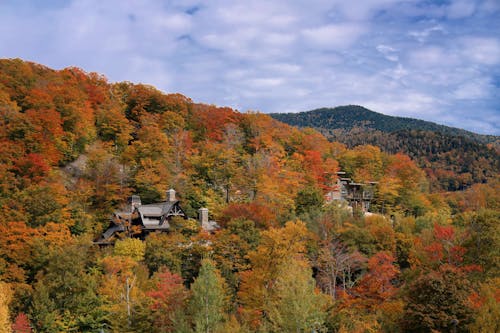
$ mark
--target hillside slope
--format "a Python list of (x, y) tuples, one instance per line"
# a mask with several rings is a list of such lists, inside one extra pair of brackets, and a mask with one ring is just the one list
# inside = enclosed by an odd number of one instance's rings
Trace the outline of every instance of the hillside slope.
[(417, 119), (389, 116), (374, 112), (360, 106), (351, 106), (331, 108), (324, 108), (302, 113), (270, 114), (274, 118), (294, 126), (315, 128), (330, 139), (344, 143), (349, 147), (366, 144), (370, 144), (378, 146), (385, 151), (391, 153), (401, 152), (410, 156), (424, 169), (432, 180), (433, 188), (437, 190), (460, 190), (474, 183), (483, 183), (498, 173), (500, 169), (500, 157), (498, 151), (494, 147), (499, 143), (499, 137), (490, 135), (482, 135)]
[(438, 132), (449, 135), (467, 137), (477, 142), (486, 143), (491, 143), (500, 139), (498, 136), (490, 135), (482, 135), (461, 129), (438, 124), (431, 122), (412, 118), (391, 116), (372, 111), (361, 106), (352, 105), (340, 106), (333, 108), (322, 108), (304, 112), (294, 113), (278, 113), (270, 114), (273, 118), (294, 126), (305, 127), (309, 127), (332, 130), (337, 129), (348, 130), (359, 127), (387, 132), (393, 132), (403, 130), (416, 130)]

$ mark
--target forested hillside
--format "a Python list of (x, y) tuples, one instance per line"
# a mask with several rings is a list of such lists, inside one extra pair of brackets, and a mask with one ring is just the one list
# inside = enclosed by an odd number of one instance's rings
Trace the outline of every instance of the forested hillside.
[[(444, 194), (429, 193), (434, 181), (406, 155), (386, 153), (374, 145), (361, 145), (351, 149), (338, 142), (331, 142), (315, 130), (293, 128), (261, 113), (239, 113), (229, 108), (199, 104), (180, 94), (166, 94), (150, 86), (126, 82), (110, 83), (103, 76), (73, 67), (58, 71), (20, 60), (0, 60), (0, 332), (431, 332), (494, 332), (498, 329), (499, 315), (500, 183), (498, 177), (459, 192)], [(124, 232), (113, 245), (101, 247), (93, 243), (107, 226), (114, 210), (131, 208), (126, 201), (131, 194), (139, 195), (143, 203), (163, 201), (168, 188), (174, 188), (187, 215), (195, 218), (198, 209), (206, 206), (221, 228), (212, 234), (202, 230), (195, 220), (173, 219), (168, 233), (153, 233), (141, 241)], [(371, 215), (346, 207), (345, 203), (325, 201), (325, 195), (335, 187), (339, 169), (358, 183), (376, 182)]]
[(271, 114), (272, 117), (295, 126), (321, 128), (334, 130), (339, 129), (349, 130), (360, 127), (367, 128), (384, 132), (394, 132), (402, 130), (416, 130), (437, 132), (453, 136), (460, 136), (469, 138), (476, 142), (487, 143), (498, 141), (499, 137), (492, 135), (483, 135), (457, 128), (437, 124), (432, 122), (411, 118), (391, 116), (372, 111), (361, 106), (352, 105), (329, 108), (323, 108), (305, 112), (293, 113), (281, 113)]
[(380, 147), (383, 151), (393, 154), (400, 152), (410, 156), (424, 170), (432, 181), (432, 190), (461, 190), (475, 183), (483, 183), (500, 172), (499, 137), (490, 135), (482, 135), (425, 121), (415, 119), (389, 116), (374, 112), (359, 106), (344, 106), (331, 109), (325, 108), (307, 112), (282, 114), (271, 114), (273, 118), (294, 126), (315, 128), (331, 140), (341, 142), (351, 148), (356, 146), (369, 144)]

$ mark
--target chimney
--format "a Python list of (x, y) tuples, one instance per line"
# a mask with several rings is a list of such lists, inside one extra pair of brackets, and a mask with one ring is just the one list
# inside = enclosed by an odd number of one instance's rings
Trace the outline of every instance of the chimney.
[(204, 227), (204, 226), (208, 225), (209, 219), (209, 212), (207, 208), (201, 208), (198, 210), (198, 214), (199, 222), (200, 226)]
[(172, 202), (176, 201), (176, 194), (175, 190), (171, 189), (169, 189), (166, 193), (166, 201), (168, 202)]
[(141, 201), (140, 196), (136, 195), (132, 195), (129, 199), (129, 203), (131, 204), (131, 211), (132, 213), (135, 209), (137, 207), (141, 206)]

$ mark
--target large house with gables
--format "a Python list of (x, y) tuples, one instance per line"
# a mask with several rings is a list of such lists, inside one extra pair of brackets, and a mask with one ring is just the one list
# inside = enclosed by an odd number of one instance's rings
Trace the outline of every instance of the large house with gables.
[[(175, 190), (171, 189), (166, 192), (166, 201), (158, 203), (148, 204), (141, 204), (140, 196), (134, 195), (129, 199), (130, 211), (118, 211), (113, 213), (110, 223), (108, 227), (96, 242), (98, 244), (108, 244), (112, 243), (118, 234), (124, 234), (129, 237), (133, 237), (143, 239), (149, 234), (153, 232), (167, 232), (170, 228), (170, 222), (173, 217), (180, 217), (184, 219), (188, 219), (188, 217), (180, 206), (180, 202), (176, 198), (176, 194)], [(214, 221), (209, 221), (208, 216), (208, 209), (202, 207), (199, 211), (199, 222), (202, 228), (208, 231), (212, 231), (218, 227)]]

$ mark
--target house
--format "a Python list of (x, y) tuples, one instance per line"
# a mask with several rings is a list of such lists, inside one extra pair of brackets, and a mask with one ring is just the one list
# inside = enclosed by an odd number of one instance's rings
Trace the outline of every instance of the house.
[[(166, 192), (166, 199), (164, 202), (149, 204), (142, 204), (139, 196), (133, 195), (129, 200), (130, 207), (129, 211), (119, 211), (113, 213), (109, 226), (95, 243), (100, 244), (110, 244), (118, 233), (124, 233), (129, 237), (134, 237), (143, 239), (149, 234), (153, 232), (168, 232), (170, 229), (170, 222), (173, 217), (180, 217), (184, 219), (188, 219), (188, 217), (180, 205), (180, 201), (176, 199), (176, 194), (175, 190), (171, 189)], [(218, 228), (217, 222), (209, 221), (208, 209), (202, 207), (199, 211), (199, 222), (201, 227), (208, 231), (212, 231)]]
[(360, 183), (354, 182), (349, 178), (345, 177), (346, 172), (337, 172), (337, 183), (331, 191), (326, 196), (326, 202), (341, 201), (345, 201), (351, 208), (360, 210), (364, 213), (369, 211), (371, 201), (373, 198), (376, 182)]

